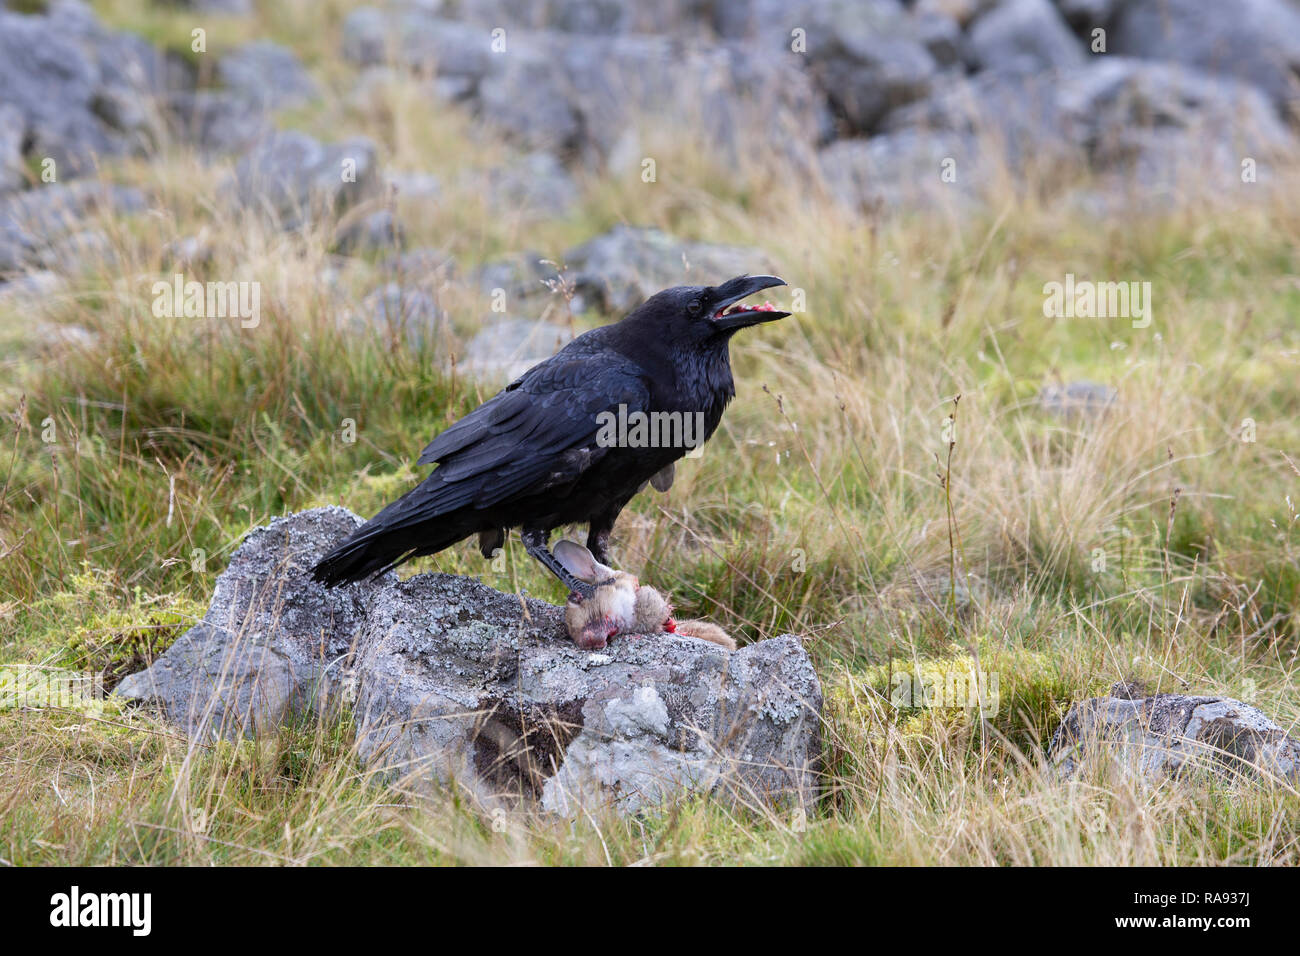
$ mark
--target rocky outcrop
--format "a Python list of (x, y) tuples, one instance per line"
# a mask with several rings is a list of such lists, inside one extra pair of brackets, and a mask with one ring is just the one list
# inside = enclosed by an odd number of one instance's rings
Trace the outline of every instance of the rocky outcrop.
[(1263, 91), (1283, 115), (1294, 112), (1300, 100), (1294, 76), (1300, 67), (1300, 10), (1283, 0), (1235, 0), (1231, 3), (1219, 3), (1212, 0), (1127, 0), (1117, 5), (1112, 32), (1111, 52), (1135, 57), (1169, 61), (1241, 80)]
[(601, 164), (630, 132), (629, 119), (640, 112), (678, 123), (686, 104), (713, 127), (712, 150), (731, 150), (750, 129), (804, 131), (803, 141), (812, 135), (817, 113), (811, 85), (795, 63), (777, 56), (752, 56), (753, 51), (726, 43), (710, 45), (645, 33), (598, 35), (521, 28), (519, 19), (508, 20), (509, 28), (446, 19), (421, 8), (405, 5), (389, 8), (362, 7), (350, 13), (343, 22), (343, 55), (362, 68), (393, 62), (419, 73), (436, 72), (442, 93), (466, 105), (475, 115), (527, 148), (548, 150), (589, 163)]
[[(22, 13), (0, 8), (0, 102), (16, 108), (21, 117), (23, 153), (36, 160), (53, 160), (59, 178), (92, 172), (104, 157), (146, 152), (157, 140), (161, 124), (152, 99), (169, 83), (164, 57), (139, 36), (104, 29), (88, 6), (69, 0), (56, 0), (37, 13)], [(10, 116), (6, 123), (19, 123)]]
[[(1241, 185), (1241, 161), (1248, 156), (1260, 164), (1295, 150), (1295, 140), (1259, 89), (1227, 77), (1215, 76), (1183, 67), (1109, 55), (1098, 64), (1041, 74), (987, 71), (949, 82), (927, 99), (890, 113), (883, 125), (889, 133), (911, 132), (918, 137), (966, 137), (965, 145), (956, 154), (958, 168), (972, 169), (984, 155), (1015, 168), (1052, 163), (1119, 175), (1146, 188), (1172, 185), (1186, 198), (1199, 195), (1198, 187), (1221, 191)], [(915, 175), (933, 176), (933, 169), (921, 169)]]
[(381, 192), (381, 179), (378, 171), (375, 144), (364, 137), (356, 137), (338, 143), (324, 144), (303, 132), (287, 131), (276, 133), (261, 141), (237, 163), (233, 181), (226, 192), (241, 205), (264, 214), (286, 228), (297, 228), (317, 221), (321, 216), (334, 216)]
[(658, 229), (619, 225), (565, 251), (557, 260), (535, 252), (518, 254), (486, 264), (475, 273), (476, 284), (485, 296), (505, 295), (510, 310), (539, 311), (562, 283), (556, 262), (564, 267), (563, 283), (572, 296), (571, 307), (574, 314), (592, 309), (608, 315), (622, 316), (656, 292), (675, 285), (711, 285), (738, 275), (777, 271), (769, 256), (756, 247), (715, 243), (678, 238)]
[(1072, 34), (1050, 0), (1007, 0), (976, 20), (970, 29), (969, 44), (972, 59), (980, 69), (1002, 72), (1036, 72), (1050, 69), (1076, 67), (1082, 65), (1086, 57), (1082, 46)]
[(417, 790), (454, 783), (486, 803), (508, 798), (537, 800), (545, 810), (568, 816), (606, 804), (631, 813), (685, 792), (716, 792), (738, 801), (811, 803), (820, 753), (820, 684), (798, 639), (783, 635), (730, 653), (710, 643), (668, 634), (620, 637), (600, 654), (582, 651), (566, 636), (560, 607), (495, 590), (471, 579), (442, 574), (419, 575), (401, 583), (391, 573), (378, 581), (331, 590), (316, 585), (306, 574), (313, 563), (361, 522), (344, 508), (326, 507), (275, 520), (247, 537), (217, 582), (208, 614), (147, 670), (124, 679), (115, 692), (123, 700), (151, 706), (198, 738), (267, 734), (298, 712), (346, 707), (356, 722), (358, 755), (390, 779)]
[(1060, 774), (1067, 778), (1108, 761), (1122, 773), (1152, 783), (1199, 769), (1221, 774), (1244, 774), (1283, 781), (1292, 786), (1300, 782), (1300, 743), (1255, 707), (1230, 698), (1165, 694), (1130, 699), (1119, 686), (1111, 696), (1074, 703), (1054, 735), (1049, 750)]
[(88, 222), (98, 213), (111, 211), (121, 215), (137, 212), (145, 207), (145, 198), (139, 191), (131, 188), (84, 180), (67, 184), (55, 183), (0, 198), (0, 279), (40, 265), (65, 238), (84, 233)]

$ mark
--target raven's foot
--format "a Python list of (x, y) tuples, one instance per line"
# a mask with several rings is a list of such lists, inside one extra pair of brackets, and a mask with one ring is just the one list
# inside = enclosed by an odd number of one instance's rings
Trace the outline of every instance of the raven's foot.
[(526, 552), (540, 563), (558, 579), (569, 591), (578, 593), (583, 599), (592, 598), (596, 588), (611, 582), (603, 581), (594, 583), (581, 580), (571, 573), (554, 555), (548, 547), (549, 534), (543, 531), (525, 530), (521, 536)]

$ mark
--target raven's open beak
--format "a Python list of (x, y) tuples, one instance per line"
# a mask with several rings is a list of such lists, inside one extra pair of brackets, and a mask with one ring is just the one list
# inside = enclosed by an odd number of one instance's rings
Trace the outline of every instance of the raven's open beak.
[(738, 304), (740, 300), (764, 289), (787, 284), (782, 278), (768, 275), (754, 276), (741, 276), (715, 287), (714, 313), (710, 316), (714, 326), (721, 330), (730, 331), (786, 317), (791, 313), (775, 309), (769, 302), (759, 306), (746, 306)]

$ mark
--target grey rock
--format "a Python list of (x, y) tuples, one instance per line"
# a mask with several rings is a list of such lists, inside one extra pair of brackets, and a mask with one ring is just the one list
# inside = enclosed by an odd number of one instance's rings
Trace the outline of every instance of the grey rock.
[(292, 715), (327, 703), (353, 649), (353, 638), (363, 621), (368, 595), (366, 587), (327, 589), (311, 584), (308, 574), (311, 564), (363, 521), (343, 508), (329, 507), (274, 521), (249, 533), (217, 580), (205, 619), (189, 630), (147, 670), (126, 677), (113, 692), (123, 700), (148, 705), (198, 739), (235, 738), (273, 731)]
[(1037, 76), (1022, 73), (987, 72), (968, 77), (948, 78), (926, 98), (893, 111), (882, 122), (882, 132), (918, 129), (981, 137), (1004, 147), (1009, 161), (1016, 166), (1027, 156), (1039, 155), (1063, 140), (1062, 120), (1056, 102), (1056, 90), (1059, 80), (1056, 74)]
[(491, 62), (490, 33), (481, 27), (442, 19), (419, 7), (400, 6), (392, 9), (361, 7), (349, 12), (342, 24), (342, 51), (345, 59), (359, 66), (382, 66), (392, 61), (402, 66), (421, 71), (436, 70), (439, 75), (465, 78), (475, 85), (489, 70)]
[(574, 286), (580, 298), (573, 305), (578, 312), (592, 307), (608, 314), (623, 315), (655, 293), (667, 287), (686, 284), (711, 285), (744, 273), (756, 274), (773, 270), (770, 257), (757, 248), (676, 239), (658, 229), (619, 226), (567, 252), (563, 258), (567, 278)]
[(940, 68), (955, 66), (961, 62), (965, 43), (960, 25), (953, 17), (937, 13), (914, 12), (911, 18), (911, 31), (916, 41), (922, 44)]
[(1107, 28), (1119, 4), (1117, 0), (1057, 0), (1057, 6), (1065, 20), (1073, 27), (1084, 32), (1086, 42), (1094, 28)]
[(152, 99), (162, 90), (166, 75), (161, 54), (140, 38), (102, 28), (88, 6), (64, 0), (49, 4), (43, 13), (25, 14), (0, 9), (0, 102), (16, 107), (22, 113), (29, 156), (54, 159), (61, 179), (94, 170), (98, 157), (148, 152), (156, 142), (161, 124)]
[(557, 278), (556, 269), (538, 252), (527, 252), (513, 254), (487, 263), (475, 270), (474, 276), (477, 286), (484, 295), (491, 296), (499, 289), (508, 294), (516, 293), (523, 297), (544, 294), (547, 290), (545, 284)]
[(109, 236), (102, 231), (95, 229), (83, 229), (61, 237), (37, 253), (35, 260), (40, 267), (65, 275), (71, 275), (99, 270), (115, 265), (118, 261), (117, 253)]
[(1049, 0), (1003, 0), (996, 7), (976, 20), (969, 32), (969, 50), (975, 65), (982, 69), (1005, 72), (1037, 72), (1047, 69), (1069, 69), (1083, 64), (1087, 55)]
[(388, 172), (386, 179), (396, 198), (403, 200), (415, 200), (426, 201), (436, 199), (442, 192), (440, 180), (433, 174), (418, 172), (395, 172)]
[(452, 255), (441, 249), (430, 247), (418, 247), (388, 257), (382, 263), (382, 271), (399, 283), (419, 287), (434, 287), (456, 273), (456, 262)]
[(132, 188), (85, 180), (69, 183), (53, 183), (0, 198), (0, 276), (21, 271), (38, 263), (43, 252), (66, 235), (85, 229), (87, 220), (104, 211), (128, 214), (140, 211), (145, 205), (143, 194)]
[(293, 52), (273, 42), (263, 40), (247, 43), (222, 56), (217, 64), (217, 77), (225, 87), (239, 96), (266, 109), (274, 109), (304, 104), (318, 97), (319, 93), (316, 85)]
[(1048, 751), (1062, 777), (1071, 778), (1102, 760), (1110, 763), (1122, 773), (1152, 784), (1198, 769), (1220, 775), (1281, 780), (1293, 786), (1300, 782), (1300, 744), (1257, 708), (1230, 698), (1160, 694), (1139, 699), (1111, 696), (1075, 702), (1054, 734)]
[[(35, 327), (34, 338), (48, 350), (56, 353), (62, 350), (90, 350), (96, 347), (101, 340), (99, 335), (83, 326), (61, 322), (38, 322)], [(32, 308), (39, 310), (48, 304), (47, 296), (60, 294), (66, 290), (66, 286), (54, 286), (48, 292), (43, 290), (41, 299), (29, 299)], [(47, 273), (36, 273), (38, 277)], [(48, 284), (47, 280), (42, 280), (42, 284)], [(27, 293), (34, 292), (30, 288)]]
[(408, 287), (396, 282), (390, 282), (368, 294), (362, 304), (362, 312), (351, 320), (353, 327), (379, 329), (394, 340), (402, 338), (413, 348), (430, 348), (446, 342), (451, 334), (448, 317), (433, 295), (416, 287)]
[(470, 377), (491, 382), (512, 381), (534, 365), (553, 355), (573, 338), (571, 330), (550, 322), (506, 317), (488, 320), (466, 345), (463, 356), (457, 364), (457, 369)]
[(1235, 78), (1259, 87), (1285, 116), (1297, 107), (1296, 71), (1300, 69), (1300, 10), (1283, 0), (1235, 0), (1231, 3), (1216, 3), (1203, 0), (1127, 0), (1118, 8), (1110, 35), (1110, 52), (1135, 57), (1170, 61)]
[(909, 20), (896, 0), (872, 0), (866, 3), (838, 3), (813, 4), (800, 11), (807, 20), (807, 61), (810, 72), (852, 134), (874, 133), (887, 112), (928, 95), (939, 67), (926, 42), (935, 39), (920, 20)]
[[(489, 262), (473, 270), (469, 278), (493, 313), (526, 313), (552, 317), (546, 313), (561, 313), (566, 316), (583, 311), (587, 306), (587, 300), (570, 284), (566, 287), (562, 281), (553, 260), (536, 251), (512, 254)], [(565, 301), (565, 291), (572, 295), (572, 301)]]
[(549, 152), (533, 151), (501, 167), (470, 175), (470, 184), (477, 182), (479, 188), (488, 196), (490, 204), (498, 210), (509, 210), (512, 214), (537, 216), (550, 218), (567, 215), (577, 203), (579, 191), (576, 181), (559, 160)]
[(1062, 124), (1073, 140), (1104, 161), (1131, 156), (1140, 151), (1152, 132), (1188, 134), (1180, 139), (1192, 157), (1199, 157), (1205, 151), (1194, 147), (1193, 141), (1232, 148), (1240, 155), (1272, 155), (1292, 149), (1293, 137), (1273, 113), (1266, 98), (1250, 85), (1170, 64), (1146, 63), (1123, 57), (1107, 56), (1091, 67), (1063, 75), (1055, 93)]
[(282, 518), (249, 534), (219, 577), (207, 615), (146, 671), (125, 678), (114, 693), (123, 701), (154, 707), (198, 739), (271, 733), (296, 712), (334, 713), (339, 702), (351, 703), (360, 759), (392, 780), (418, 792), (455, 783), (489, 806), (501, 799), (537, 799), (545, 810), (568, 817), (606, 804), (624, 812), (638, 812), (683, 792), (713, 792), (737, 802), (810, 805), (818, 793), (821, 687), (799, 640), (785, 635), (728, 653), (715, 645), (669, 634), (622, 637), (600, 655), (579, 650), (565, 635), (562, 608), (494, 590), (476, 581), (444, 574), (419, 575), (399, 584), (391, 574), (376, 582), (329, 590), (310, 581), (309, 566), (360, 523), (357, 515), (329, 506)]
[(985, 73), (947, 84), (926, 100), (892, 112), (884, 122), (886, 130), (924, 129), (978, 136), (1001, 150), (1014, 169), (1030, 162), (1075, 162), (1101, 170), (1128, 170), (1150, 177), (1178, 162), (1177, 170), (1223, 185), (1224, 158), (1234, 156), (1238, 172), (1241, 157), (1265, 158), (1294, 150), (1294, 139), (1273, 113), (1265, 97), (1246, 84), (1170, 64), (1150, 63), (1109, 55), (1081, 68), (1048, 74)]
[(493, 53), (489, 27), (443, 19), (418, 8), (404, 6), (394, 10), (358, 9), (347, 16), (343, 26), (344, 57), (361, 66), (378, 66), (390, 61), (423, 74), (435, 71), (446, 93), (464, 101), (476, 115), (525, 147), (564, 154), (599, 166), (630, 126), (630, 116), (641, 114), (679, 122), (683, 103), (709, 121), (715, 131), (714, 146), (721, 151), (736, 149), (740, 138), (756, 126), (764, 130), (764, 143), (782, 145), (788, 140), (781, 134), (799, 130), (805, 139), (812, 135), (818, 116), (812, 88), (792, 57), (754, 57), (751, 50), (728, 44), (712, 45), (643, 34), (599, 36), (517, 28), (506, 30), (506, 51)]
[(649, 5), (631, 4), (617, 0), (482, 0), (462, 0), (440, 7), (439, 14), (485, 27), (508, 26), (531, 30), (545, 29), (589, 36), (617, 36), (632, 33), (665, 33), (697, 31), (707, 23), (709, 0), (675, 0), (670, 9)]
[(400, 224), (391, 209), (381, 208), (359, 216), (350, 217), (341, 224), (334, 237), (336, 250), (341, 254), (352, 255), (361, 252), (377, 250), (390, 250), (402, 244), (404, 234)]
[(28, 183), (22, 148), (26, 132), (26, 120), (22, 111), (13, 104), (0, 102), (0, 195), (24, 188)]
[(1051, 414), (1064, 419), (1093, 418), (1111, 409), (1118, 400), (1118, 392), (1114, 387), (1088, 381), (1078, 381), (1065, 384), (1054, 384), (1045, 386), (1040, 390), (1037, 400), (1039, 407)]
[(52, 298), (67, 290), (68, 284), (64, 277), (48, 270), (41, 270), (24, 273), (7, 282), (0, 282), (0, 304), (35, 304)]
[(337, 215), (360, 202), (380, 193), (381, 180), (377, 166), (375, 145), (363, 136), (332, 144), (324, 144), (301, 132), (277, 132), (259, 142), (236, 164), (233, 194), (242, 205), (262, 211), (286, 228), (295, 228), (317, 221), (323, 216)]
[(242, 152), (274, 132), (274, 124), (264, 109), (257, 103), (237, 93), (226, 90), (202, 89), (172, 93), (166, 100), (167, 115), (178, 137), (193, 144), (204, 153), (223, 154)]
[(202, 266), (210, 264), (214, 251), (213, 244), (204, 229), (199, 234), (181, 237), (171, 241), (163, 249), (164, 262), (180, 267)]
[(832, 195), (847, 207), (868, 210), (886, 207), (909, 207), (956, 205), (979, 202), (987, 185), (987, 175), (973, 137), (952, 133), (935, 133), (919, 130), (903, 130), (866, 139), (847, 139), (838, 141), (821, 150), (819, 157), (822, 175)]

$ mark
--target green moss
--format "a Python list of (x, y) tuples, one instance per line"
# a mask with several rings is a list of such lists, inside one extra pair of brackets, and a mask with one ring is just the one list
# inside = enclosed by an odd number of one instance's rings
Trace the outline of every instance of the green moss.
[(200, 620), (204, 612), (204, 606), (182, 594), (146, 596), (138, 589), (127, 595), (109, 593), (114, 590), (105, 573), (87, 567), (70, 576), (70, 587), (57, 592), (43, 602), (52, 615), (56, 631), (52, 636), (61, 648), (60, 661), (63, 666), (76, 670), (101, 675), (106, 691), (111, 691), (122, 678), (147, 667), (187, 629)]

